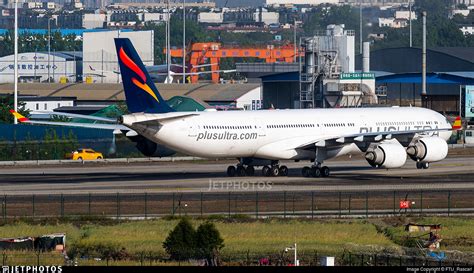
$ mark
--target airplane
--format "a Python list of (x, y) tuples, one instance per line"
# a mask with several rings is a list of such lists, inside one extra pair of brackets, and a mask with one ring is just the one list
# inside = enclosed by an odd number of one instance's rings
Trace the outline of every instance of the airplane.
[[(146, 66), (147, 70), (155, 81), (166, 83), (172, 83), (175, 76), (182, 76), (183, 70), (183, 66), (178, 64), (171, 64), (169, 74), (168, 71), (168, 67), (165, 63), (164, 65), (160, 65)], [(225, 70), (210, 70), (206, 71), (192, 72), (192, 68), (202, 68), (214, 65), (212, 64), (194, 65), (188, 64), (184, 70), (187, 76), (199, 75), (204, 74), (208, 74), (216, 72), (221, 73), (232, 73), (237, 71), (235, 69)], [(104, 70), (100, 70), (96, 69), (89, 65), (90, 72), (83, 75), (86, 76), (94, 76), (102, 78), (107, 77), (111, 72), (118, 75), (120, 71), (113, 70), (113, 71)]]
[[(118, 117), (118, 124), (102, 124), (106, 126), (116, 126), (120, 130), (126, 130), (144, 138), (150, 143), (160, 144), (184, 154), (208, 158), (237, 158), (239, 163), (227, 167), (227, 176), (250, 176), (255, 174), (255, 167), (262, 167), (262, 176), (288, 176), (288, 168), (280, 164), (280, 160), (310, 161), (311, 165), (302, 168), (301, 173), (304, 177), (329, 177), (330, 168), (322, 164), (327, 160), (349, 154), (364, 154), (367, 161), (372, 167), (388, 169), (405, 166), (407, 155), (415, 162), (418, 169), (428, 169), (431, 163), (442, 160), (447, 156), (448, 150), (447, 142), (453, 131), (461, 128), (461, 121), (459, 116), (453, 125), (442, 115), (432, 110), (416, 107), (350, 108), (328, 109), (290, 109), (284, 110), (175, 112), (165, 101), (153, 83), (130, 40), (126, 38), (116, 38), (115, 42), (128, 109), (132, 113)], [(28, 122), (16, 113), (13, 113), (22, 122)]]
[(186, 76), (191, 76), (205, 74), (209, 74), (217, 72), (220, 73), (233, 73), (238, 71), (234, 69), (224, 70), (212, 70), (193, 72), (192, 70), (196, 68), (202, 68), (214, 65), (215, 64), (208, 64), (196, 65), (188, 64), (183, 70), (183, 66), (178, 64), (171, 64), (169, 74), (168, 71), (168, 67), (166, 64), (160, 65), (147, 66), (146, 69), (153, 79), (166, 83), (172, 83), (175, 76), (182, 76), (184, 70)]

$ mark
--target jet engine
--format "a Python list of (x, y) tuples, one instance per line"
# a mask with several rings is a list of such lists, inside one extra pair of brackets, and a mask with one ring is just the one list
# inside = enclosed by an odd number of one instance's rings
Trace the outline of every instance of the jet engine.
[(389, 142), (382, 143), (374, 147), (368, 149), (365, 155), (366, 159), (371, 166), (381, 168), (400, 168), (405, 164), (406, 160), (406, 152), (404, 147), (397, 141)]
[(144, 155), (148, 157), (163, 157), (170, 156), (176, 153), (176, 152), (170, 149), (163, 145), (155, 143), (140, 135), (137, 136), (129, 137), (129, 139), (136, 143), (136, 148)]
[(443, 139), (439, 137), (433, 136), (435, 137), (425, 137), (418, 139), (412, 143), (407, 147), (406, 151), (412, 160), (419, 162), (426, 163), (439, 161), (444, 159), (447, 155), (448, 151), (448, 147), (447, 142)]

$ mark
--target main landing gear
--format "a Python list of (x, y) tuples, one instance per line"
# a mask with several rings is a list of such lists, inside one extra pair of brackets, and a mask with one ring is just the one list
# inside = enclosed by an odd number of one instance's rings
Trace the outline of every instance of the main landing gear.
[(302, 175), (305, 177), (327, 177), (330, 175), (330, 171), (329, 167), (325, 166), (321, 167), (319, 163), (318, 165), (314, 165), (310, 167), (306, 166), (302, 168)]
[[(227, 169), (227, 174), (229, 177), (240, 176), (254, 176), (255, 174), (255, 170), (254, 166), (247, 166), (239, 164), (236, 166), (229, 166)], [(272, 164), (274, 165), (267, 165), (263, 166), (262, 171), (262, 175), (267, 177), (272, 176), (288, 176), (288, 168), (284, 165)]]

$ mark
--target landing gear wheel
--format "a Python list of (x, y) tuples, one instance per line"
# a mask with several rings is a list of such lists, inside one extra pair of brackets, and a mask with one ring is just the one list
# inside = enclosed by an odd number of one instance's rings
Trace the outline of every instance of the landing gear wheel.
[(266, 166), (265, 166), (262, 168), (262, 172), (263, 176), (270, 176), (270, 169), (271, 171), (270, 167)]
[(417, 169), (428, 169), (430, 165), (429, 162), (417, 162), (416, 165)]
[(288, 176), (288, 169), (285, 165), (281, 165), (283, 166), (280, 166), (279, 170), (280, 174), (280, 176)]
[(314, 177), (320, 177), (321, 175), (321, 169), (317, 167), (311, 167), (311, 175)]
[(325, 166), (321, 168), (321, 170), (320, 168), (322, 177), (328, 177), (330, 175), (330, 171), (329, 167)]
[(276, 176), (275, 177), (279, 175), (280, 173), (280, 168), (279, 170), (278, 166), (273, 166), (270, 171), (270, 175), (272, 176)]
[(227, 169), (227, 175), (230, 177), (234, 177), (236, 174), (236, 168), (233, 166), (229, 166)]
[(252, 166), (248, 166), (246, 169), (246, 175), (249, 176), (254, 176), (255, 172), (255, 168)]
[(246, 169), (242, 166), (237, 166), (236, 171), (237, 176), (245, 176), (246, 174)]
[(310, 177), (311, 175), (311, 169), (308, 167), (306, 166), (302, 168), (302, 173), (303, 177)]

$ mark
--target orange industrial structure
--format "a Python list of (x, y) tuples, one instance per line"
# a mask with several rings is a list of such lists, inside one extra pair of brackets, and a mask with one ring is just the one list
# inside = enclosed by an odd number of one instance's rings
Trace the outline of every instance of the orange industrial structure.
[[(205, 64), (208, 59), (211, 66), (211, 71), (216, 71), (211, 73), (213, 82), (216, 83), (219, 81), (219, 64), (221, 58), (255, 58), (264, 59), (268, 63), (273, 63), (278, 61), (290, 63), (294, 62), (295, 56), (295, 49), (293, 44), (277, 47), (269, 45), (265, 48), (234, 48), (222, 47), (220, 43), (210, 42), (207, 43), (194, 43), (188, 51), (188, 55), (190, 52), (189, 62), (191, 65), (191, 72), (197, 72), (197, 68), (192, 68), (195, 66)], [(170, 52), (171, 57), (182, 57), (183, 53), (182, 49), (171, 49)], [(198, 75), (196, 74), (191, 75), (191, 82), (195, 84), (198, 80)], [(164, 49), (164, 53), (166, 54), (166, 49)]]

